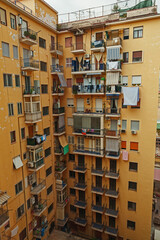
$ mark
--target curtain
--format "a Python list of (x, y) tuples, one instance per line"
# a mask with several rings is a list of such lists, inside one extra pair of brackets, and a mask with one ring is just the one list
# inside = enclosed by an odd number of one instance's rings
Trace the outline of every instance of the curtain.
[(119, 152), (119, 148), (120, 150), (119, 145), (119, 140), (115, 139), (106, 139), (106, 151)]
[(58, 125), (59, 123), (59, 128), (60, 128), (64, 127), (65, 123), (64, 116), (59, 116), (59, 120)]
[(91, 118), (87, 117), (82, 117), (82, 128), (85, 129), (91, 129)]
[(107, 48), (107, 61), (110, 60), (119, 60), (120, 58), (120, 47), (114, 47), (112, 48)]
[(106, 74), (106, 85), (115, 85), (113, 84), (117, 85), (119, 81), (119, 71), (118, 73), (114, 72), (116, 73), (112, 72), (110, 74), (110, 72)]

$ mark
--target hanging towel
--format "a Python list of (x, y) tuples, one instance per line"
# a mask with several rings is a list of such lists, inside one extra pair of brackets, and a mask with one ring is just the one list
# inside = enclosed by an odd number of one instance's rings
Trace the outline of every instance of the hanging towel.
[(124, 161), (128, 161), (128, 152), (126, 151), (122, 151), (122, 158)]
[(86, 135), (86, 129), (82, 129), (82, 135)]
[(131, 106), (136, 106), (139, 100), (139, 87), (122, 87), (122, 92), (124, 96), (124, 103), (122, 104), (126, 105)]
[(114, 62), (107, 62), (108, 66), (109, 66), (109, 70), (119, 69), (118, 68), (118, 61)]

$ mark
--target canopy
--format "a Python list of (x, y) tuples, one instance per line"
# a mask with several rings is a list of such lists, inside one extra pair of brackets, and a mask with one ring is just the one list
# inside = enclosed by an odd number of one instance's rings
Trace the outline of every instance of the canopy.
[(68, 145), (68, 143), (65, 136), (63, 135), (61, 136), (59, 136), (59, 140), (60, 144), (63, 148), (67, 145)]
[(64, 77), (64, 74), (62, 73), (58, 73), (60, 72), (57, 73), (62, 86), (63, 87), (67, 87), (67, 85), (66, 81)]
[(22, 160), (21, 160), (20, 156), (16, 156), (18, 157), (13, 158), (13, 162), (15, 169), (18, 169), (23, 166)]

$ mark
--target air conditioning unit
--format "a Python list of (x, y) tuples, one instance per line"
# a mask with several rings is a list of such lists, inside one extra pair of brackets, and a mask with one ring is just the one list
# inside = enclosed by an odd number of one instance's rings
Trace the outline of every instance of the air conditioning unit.
[(137, 131), (134, 130), (130, 132), (133, 134), (134, 135), (138, 134), (137, 133)]
[(23, 71), (21, 72), (22, 76), (27, 76), (27, 72)]
[(32, 162), (28, 162), (28, 167), (32, 167), (30, 168), (34, 167), (34, 163)]
[(125, 133), (126, 131), (127, 130), (123, 129), (122, 128), (121, 133)]
[(35, 197), (31, 197), (30, 200), (30, 202), (33, 206), (35, 203)]
[(90, 58), (90, 54), (85, 54), (85, 58), (87, 59)]

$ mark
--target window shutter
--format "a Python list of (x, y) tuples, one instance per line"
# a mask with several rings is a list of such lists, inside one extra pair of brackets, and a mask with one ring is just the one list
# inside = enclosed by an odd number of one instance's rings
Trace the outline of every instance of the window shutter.
[(135, 51), (137, 52), (133, 52), (133, 58), (142, 58), (142, 51)]
[(121, 141), (121, 147), (122, 149), (126, 149), (126, 141)]
[(141, 84), (141, 76), (132, 76), (132, 84)]
[(138, 151), (138, 142), (130, 142), (130, 150), (134, 150)]

